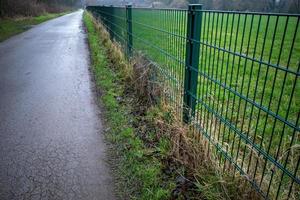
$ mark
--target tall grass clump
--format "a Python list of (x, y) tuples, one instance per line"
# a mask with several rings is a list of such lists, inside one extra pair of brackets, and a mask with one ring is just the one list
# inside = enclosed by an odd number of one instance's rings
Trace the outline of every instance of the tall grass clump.
[(260, 199), (259, 195), (255, 192), (244, 178), (238, 175), (233, 178), (232, 173), (224, 171), (218, 164), (209, 152), (208, 143), (204, 138), (195, 138), (192, 126), (183, 124), (181, 118), (176, 113), (176, 109), (168, 100), (170, 92), (167, 84), (165, 84), (164, 77), (157, 68), (156, 63), (149, 61), (147, 57), (136, 52), (132, 59), (128, 61), (123, 52), (123, 47), (115, 41), (111, 40), (109, 34), (103, 24), (95, 19), (87, 11), (83, 17), (88, 30), (93, 68), (97, 86), (100, 88), (101, 100), (106, 110), (105, 117), (108, 124), (107, 135), (109, 140), (114, 144), (113, 153), (116, 157), (116, 166), (118, 175), (120, 194), (123, 199), (240, 199)]

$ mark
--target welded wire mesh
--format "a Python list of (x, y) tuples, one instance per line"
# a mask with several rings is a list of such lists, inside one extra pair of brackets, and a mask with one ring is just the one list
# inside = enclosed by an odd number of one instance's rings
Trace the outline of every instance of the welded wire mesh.
[[(192, 122), (194, 129), (195, 139), (200, 136), (209, 142), (208, 147), (223, 170), (232, 169), (233, 172), (242, 174), (264, 198), (277, 199), (300, 198), (300, 129), (299, 125), (300, 105), (300, 44), (299, 15), (201, 10), (196, 10), (193, 14), (201, 14), (201, 23), (194, 26), (201, 26), (200, 40), (188, 40), (187, 35), (187, 19), (190, 14), (189, 10), (132, 8), (132, 19), (126, 18), (126, 8), (104, 7), (88, 7), (109, 31), (112, 38), (121, 43), (125, 49), (128, 45), (128, 35), (132, 36), (132, 49), (143, 54), (156, 64), (157, 68), (163, 76), (169, 91), (170, 104), (174, 106), (181, 117), (183, 109), (183, 97), (186, 93), (196, 100), (197, 104)], [(184, 89), (185, 70), (187, 66), (186, 61), (187, 54), (186, 47), (188, 41), (200, 46), (199, 68), (192, 68), (198, 75), (198, 83), (196, 95)], [(128, 33), (128, 23), (132, 24), (132, 32)]]

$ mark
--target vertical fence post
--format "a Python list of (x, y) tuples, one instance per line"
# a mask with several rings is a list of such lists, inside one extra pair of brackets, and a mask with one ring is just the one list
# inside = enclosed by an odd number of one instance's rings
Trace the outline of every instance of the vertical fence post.
[(132, 5), (126, 5), (126, 15), (127, 31), (127, 48), (126, 50), (127, 56), (129, 59), (132, 55), (132, 43), (133, 45), (132, 40)]
[(183, 121), (188, 123), (192, 120), (190, 119), (195, 116), (196, 100), (197, 93), (198, 75), (199, 62), (200, 50), (200, 43), (195, 41), (200, 41), (201, 26), (202, 16), (202, 11), (201, 13), (202, 5), (200, 4), (189, 4), (188, 11), (187, 28), (187, 32), (186, 53), (185, 62), (186, 66), (185, 66), (184, 89), (184, 98)]
[(114, 36), (114, 30), (115, 32), (114, 27), (115, 27), (114, 22), (115, 13), (114, 15), (114, 9), (113, 5), (110, 5), (109, 8), (109, 13), (108, 11), (109, 15), (108, 13), (109, 18), (110, 30), (110, 36), (112, 37), (110, 37), (113, 42)]

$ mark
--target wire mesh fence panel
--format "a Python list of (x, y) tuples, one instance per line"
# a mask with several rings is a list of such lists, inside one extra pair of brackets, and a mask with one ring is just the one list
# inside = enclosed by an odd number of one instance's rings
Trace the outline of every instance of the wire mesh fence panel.
[(163, 76), (166, 83), (164, 87), (168, 87), (168, 95), (172, 103), (177, 109), (179, 114), (182, 106), (182, 100), (185, 58), (185, 44), (186, 40), (185, 38), (186, 32), (184, 24), (186, 23), (186, 11), (182, 10), (176, 10), (166, 9), (162, 10), (148, 9), (140, 9), (132, 8), (133, 44), (133, 48), (148, 57), (157, 67)]
[[(300, 128), (299, 124), (300, 106), (300, 44), (299, 15), (262, 13), (219, 11), (197, 9), (193, 10), (134, 8), (130, 8), (132, 13), (131, 19), (126, 18), (126, 8), (100, 7), (88, 7), (102, 22), (109, 31), (112, 38), (124, 45), (128, 45), (128, 34), (132, 36), (132, 50), (141, 53), (153, 62), (164, 78), (171, 104), (176, 108), (178, 115), (182, 116), (185, 95), (189, 95), (192, 100), (196, 102), (191, 121), (196, 139), (200, 136), (209, 142), (207, 148), (218, 163), (220, 169), (227, 170), (243, 175), (264, 198), (277, 199), (300, 199)], [(199, 53), (196, 68), (187, 62), (190, 53), (189, 46), (199, 45)], [(199, 16), (201, 21), (192, 20), (193, 26), (200, 28), (200, 35), (191, 38), (188, 19), (193, 16)], [(195, 88), (185, 89), (185, 83), (188, 71), (197, 74)], [(127, 26), (130, 21), (133, 30), (129, 33)], [(192, 89), (197, 93), (191, 92)]]
[(300, 101), (299, 64), (300, 52), (298, 48), (300, 44), (299, 16), (270, 14), (211, 11), (202, 10), (203, 16), (202, 27), (203, 31), (199, 42), (201, 47), (199, 70), (199, 86), (197, 96), (198, 106), (197, 110), (199, 113), (195, 120), (200, 130), (207, 133), (207, 137), (216, 145), (221, 148), (218, 150), (226, 160), (222, 163), (225, 169), (227, 162), (233, 163), (238, 171), (245, 175), (258, 190), (266, 197), (278, 198), (280, 199), (291, 195), (290, 190), (292, 185), (297, 182), (295, 189), (294, 198), (299, 198), (299, 174), (298, 170), (299, 164), (299, 123)]
[(127, 37), (126, 14), (126, 10), (125, 8), (117, 7), (111, 7), (113, 6), (107, 7), (91, 6), (87, 8), (90, 10), (96, 18), (97, 19), (101, 20), (109, 33), (111, 37), (111, 39), (113, 39), (117, 41), (124, 47), (127, 43)]

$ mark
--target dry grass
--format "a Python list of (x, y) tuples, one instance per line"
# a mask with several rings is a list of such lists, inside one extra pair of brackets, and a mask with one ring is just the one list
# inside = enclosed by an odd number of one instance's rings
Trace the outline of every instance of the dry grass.
[[(141, 55), (137, 55), (130, 61), (126, 60), (121, 47), (117, 42), (110, 40), (109, 34), (105, 29), (103, 25), (94, 20), (94, 24), (100, 32), (103, 44), (106, 48), (114, 69), (123, 75), (123, 80), (126, 84), (125, 92), (135, 97), (137, 105), (135, 111), (139, 115), (145, 115), (155, 105), (159, 104), (160, 111), (155, 113), (152, 117), (139, 128), (141, 133), (146, 134), (146, 129), (155, 129), (157, 141), (163, 137), (168, 137), (171, 143), (171, 148), (167, 155), (167, 159), (171, 159), (171, 163), (176, 163), (182, 166), (186, 169), (184, 174), (178, 171), (175, 171), (192, 185), (185, 189), (185, 192), (190, 194), (191, 199), (260, 199), (260, 196), (256, 193), (245, 179), (237, 174), (233, 175), (233, 167), (229, 164), (225, 165), (225, 168), (216, 161), (220, 159), (214, 158), (214, 150), (205, 137), (201, 134), (195, 134), (192, 126), (184, 125), (172, 106), (167, 103), (168, 88), (163, 82), (156, 69), (155, 64), (151, 62)], [(216, 121), (210, 123), (217, 123)]]

